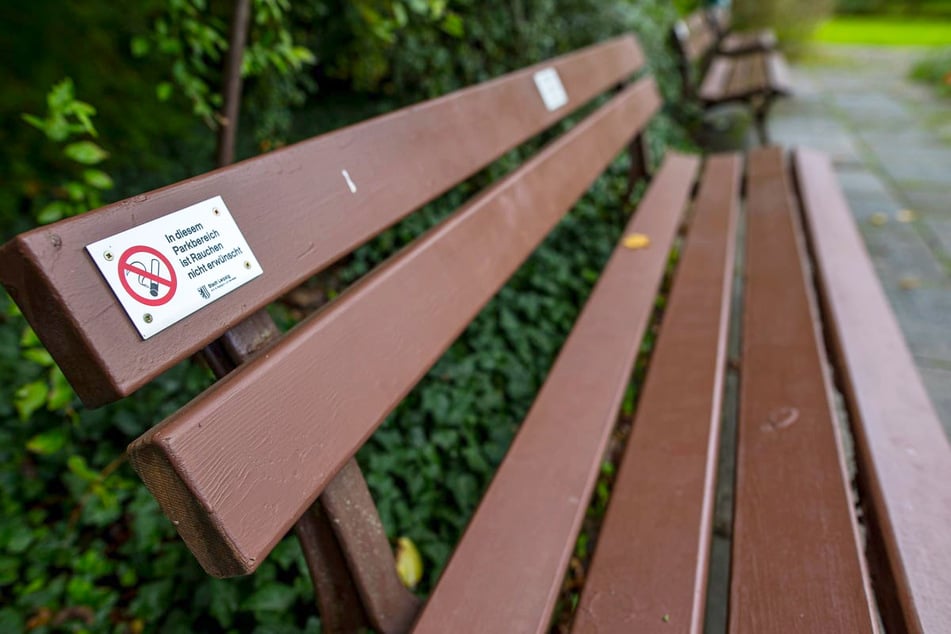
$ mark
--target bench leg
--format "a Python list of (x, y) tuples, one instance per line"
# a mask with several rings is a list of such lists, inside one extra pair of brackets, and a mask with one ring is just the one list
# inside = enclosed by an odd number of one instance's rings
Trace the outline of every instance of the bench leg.
[[(352, 458), (339, 472), (295, 526), (314, 585), (317, 603), (323, 623), (323, 631), (336, 634), (360, 631), (368, 625), (385, 634), (407, 631), (418, 613), (420, 602), (400, 581), (396, 573), (394, 557), (376, 508), (356, 460)], [(280, 334), (277, 326), (265, 310), (260, 310), (202, 351), (202, 356), (219, 379), (247, 360)]]
[(766, 146), (770, 144), (768, 129), (768, 116), (774, 100), (773, 96), (770, 95), (757, 100), (752, 103), (754, 122), (761, 146)]

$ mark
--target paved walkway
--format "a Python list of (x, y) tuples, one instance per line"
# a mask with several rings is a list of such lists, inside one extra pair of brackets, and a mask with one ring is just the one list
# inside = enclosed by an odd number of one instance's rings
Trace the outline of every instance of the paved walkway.
[(818, 51), (819, 61), (793, 66), (796, 96), (776, 104), (771, 117), (771, 140), (782, 145), (804, 145), (830, 153), (878, 273), (946, 430), (951, 438), (951, 101), (938, 98), (929, 88), (907, 80), (908, 69), (923, 53), (917, 49), (828, 46)]

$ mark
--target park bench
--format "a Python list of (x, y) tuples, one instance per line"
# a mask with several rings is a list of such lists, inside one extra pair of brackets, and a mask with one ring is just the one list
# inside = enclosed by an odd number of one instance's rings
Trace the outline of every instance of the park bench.
[(717, 50), (720, 54), (731, 55), (742, 54), (757, 51), (770, 51), (776, 49), (778, 42), (774, 31), (767, 28), (736, 32), (732, 28), (732, 12), (728, 6), (718, 6), (708, 9), (705, 14), (710, 26), (714, 29), (718, 41)]
[[(324, 631), (354, 631), (365, 625), (384, 632), (541, 632), (548, 625), (672, 250), (682, 240), (681, 252), (633, 427), (572, 626), (576, 632), (699, 631), (703, 620), (732, 296), (742, 289), (742, 357), (729, 610), (732, 632), (872, 632), (879, 612), (892, 631), (942, 632), (951, 627), (951, 452), (878, 282), (828, 160), (819, 153), (768, 148), (707, 158), (667, 152), (655, 169), (645, 153), (645, 128), (662, 103), (653, 79), (641, 73), (645, 61), (634, 37), (627, 36), (18, 236), (0, 249), (1, 279), (85, 403), (93, 407), (131, 394), (167, 368), (203, 349), (221, 380), (130, 445), (131, 461), (205, 571), (220, 578), (251, 573), (294, 526), (314, 580)], [(423, 605), (397, 580), (391, 548), (354, 455), (388, 414), (614, 158), (627, 149), (633, 181), (650, 177), (649, 186), (430, 598)], [(322, 309), (282, 336), (263, 308), (374, 235), (603, 93), (607, 102)], [(116, 299), (124, 292), (157, 303), (173, 292), (170, 272), (128, 261), (122, 236), (185, 209), (173, 222), (183, 230), (134, 234), (178, 268), (180, 247), (230, 216), (247, 241), (235, 258), (251, 279), (146, 339), (139, 334), (162, 321), (161, 308), (146, 303), (127, 314)], [(849, 428), (856, 445), (857, 495), (850, 486), (834, 411), (833, 382), (845, 394)], [(735, 255), (742, 252), (743, 288), (734, 288)], [(175, 293), (185, 290), (189, 262), (181, 262)], [(129, 284), (108, 285), (99, 269)]]
[(782, 55), (769, 40), (769, 32), (727, 34), (718, 30), (728, 24), (728, 18), (717, 12), (718, 18), (712, 18), (708, 11), (699, 10), (676, 22), (672, 30), (672, 37), (679, 56), (679, 64), (684, 95), (699, 102), (705, 109), (728, 103), (742, 103), (750, 107), (758, 135), (763, 145), (768, 142), (767, 118), (771, 107), (776, 99), (791, 92), (792, 83), (786, 63)]

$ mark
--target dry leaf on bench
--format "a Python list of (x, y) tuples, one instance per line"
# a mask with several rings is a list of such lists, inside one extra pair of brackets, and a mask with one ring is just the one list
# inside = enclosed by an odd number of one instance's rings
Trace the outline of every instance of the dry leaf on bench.
[(624, 237), (622, 244), (626, 248), (634, 250), (646, 248), (650, 245), (650, 238), (645, 234), (637, 233), (633, 233)]

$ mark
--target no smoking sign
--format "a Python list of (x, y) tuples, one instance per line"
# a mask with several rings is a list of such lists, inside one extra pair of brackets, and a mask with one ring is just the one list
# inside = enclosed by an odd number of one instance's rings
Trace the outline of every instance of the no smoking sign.
[(86, 246), (87, 250), (122, 307), (143, 339), (149, 338), (262, 274), (262, 269), (220, 195)]
[(170, 261), (156, 249), (145, 245), (138, 245), (129, 248), (121, 256), (119, 262), (119, 278), (125, 291), (135, 300), (147, 306), (160, 306), (169, 302), (174, 296), (177, 286), (177, 277)]

